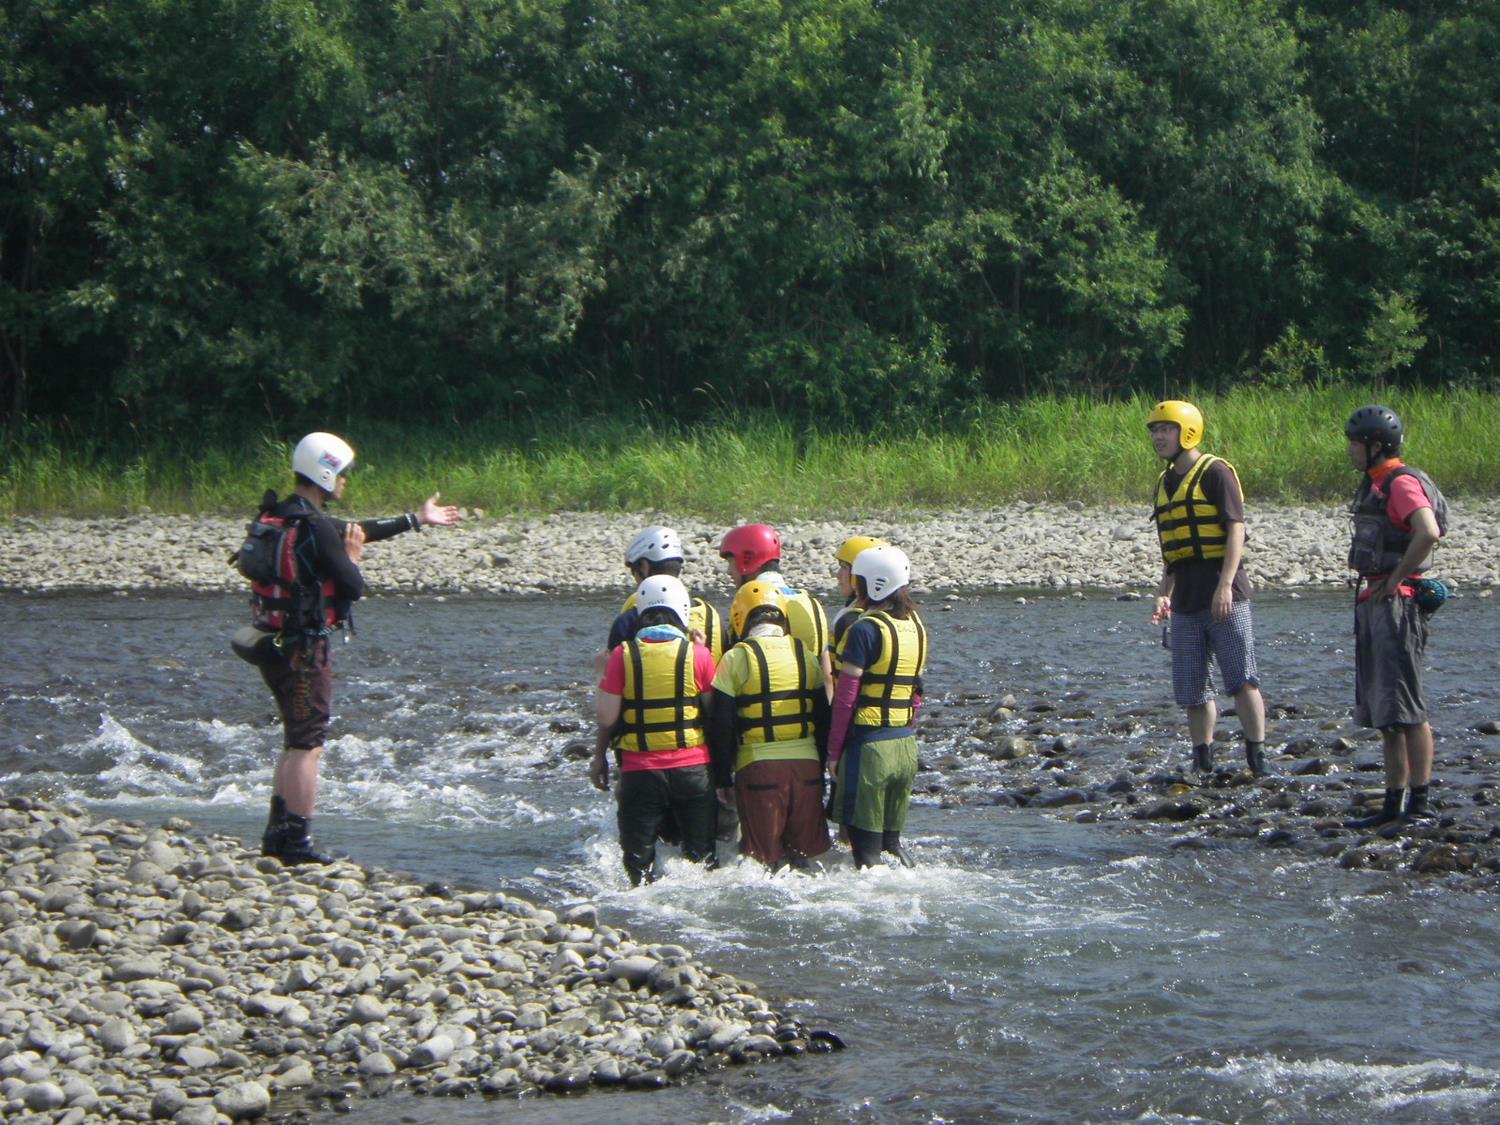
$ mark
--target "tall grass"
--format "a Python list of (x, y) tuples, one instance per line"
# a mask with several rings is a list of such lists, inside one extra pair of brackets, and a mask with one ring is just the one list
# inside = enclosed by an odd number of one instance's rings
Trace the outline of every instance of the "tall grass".
[[(1083, 396), (1054, 396), (983, 407), (964, 428), (860, 433), (804, 429), (768, 415), (677, 426), (642, 417), (540, 422), (522, 428), (476, 423), (459, 431), (414, 430), (385, 423), (343, 427), (359, 454), (348, 509), (360, 513), (409, 507), (437, 488), (452, 502), (497, 513), (561, 510), (659, 510), (724, 519), (826, 515), (1064, 500), (1142, 503), (1158, 470), (1144, 427), (1152, 399), (1101, 400)], [(1492, 444), (1500, 418), (1500, 395), (1463, 390), (1384, 390), (1331, 387), (1274, 391), (1250, 389), (1196, 399), (1208, 419), (1204, 446), (1235, 463), (1250, 499), (1291, 501), (1343, 498), (1354, 484), (1341, 431), (1345, 417), (1360, 404), (1378, 400), (1395, 408), (1407, 423), (1407, 459), (1428, 469), (1452, 496), (1493, 496), (1500, 492), (1500, 458)], [(286, 490), (292, 436), (247, 435), (242, 441), (193, 450), (139, 442), (131, 449), (83, 448), (37, 426), (10, 431), (0, 445), (0, 508), (9, 513), (244, 512), (267, 487)]]

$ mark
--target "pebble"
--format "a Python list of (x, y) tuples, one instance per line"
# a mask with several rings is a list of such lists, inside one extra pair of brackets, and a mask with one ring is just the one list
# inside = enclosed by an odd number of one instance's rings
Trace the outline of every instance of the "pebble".
[[(593, 903), (573, 903), (557, 913), (509, 895), (454, 892), (346, 862), (322, 868), (282, 869), (232, 837), (195, 835), (182, 819), (151, 831), (134, 822), (92, 818), (80, 808), (0, 793), (0, 849), (9, 859), (0, 886), (0, 1104), (55, 1124), (99, 1118), (209, 1123), (252, 1120), (270, 1114), (280, 1093), (350, 1082), (406, 1085), (436, 1096), (539, 1088), (561, 1094), (621, 1084), (642, 1090), (681, 1081), (747, 1053), (774, 1054), (761, 1040), (799, 1026), (756, 996), (753, 984), (710, 971), (680, 946), (641, 944), (600, 921)], [(73, 942), (67, 925), (85, 916), (108, 941)], [(137, 881), (144, 835), (160, 877)], [(693, 1006), (678, 1008), (659, 997), (682, 988)]]
[[(874, 534), (903, 546), (909, 557), (924, 589), (1004, 590), (1016, 587), (1095, 588), (1137, 593), (1154, 587), (1160, 572), (1159, 551), (1146, 523), (1146, 504), (1093, 507), (1074, 502), (881, 515), (853, 522), (796, 519), (777, 522), (786, 575), (823, 598), (835, 593), (831, 546), (851, 534)], [(476, 518), (442, 534), (400, 535), (367, 550), (362, 566), (373, 589), (383, 592), (557, 594), (627, 590), (628, 579), (619, 563), (619, 551), (643, 525), (666, 522), (675, 526), (688, 548), (690, 585), (705, 596), (726, 599), (733, 593), (723, 568), (704, 564), (727, 527), (697, 518), (648, 513), (558, 512), (543, 516), (502, 514)], [(242, 590), (245, 583), (224, 561), (258, 497), (247, 497), (244, 515), (210, 516), (152, 513), (116, 518), (36, 517), (0, 522), (0, 589), (157, 589)], [(1266, 505), (1252, 499), (1247, 523), (1253, 537), (1245, 565), (1254, 586), (1289, 588), (1343, 585), (1348, 526), (1343, 504)], [(1468, 498), (1452, 503), (1453, 525), (1439, 549), (1437, 575), (1484, 596), (1496, 583), (1492, 542), (1483, 530), (1500, 522), (1500, 500)], [(169, 872), (175, 864), (151, 851), (139, 858)], [(171, 536), (174, 566), (160, 566), (162, 541)], [(66, 566), (37, 567), (37, 559), (66, 559)]]

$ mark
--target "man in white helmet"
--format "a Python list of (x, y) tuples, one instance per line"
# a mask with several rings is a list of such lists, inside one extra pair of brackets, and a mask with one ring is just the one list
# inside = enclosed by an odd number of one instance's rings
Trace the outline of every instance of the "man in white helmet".
[[(625, 565), (637, 584), (654, 575), (665, 575), (681, 578), (685, 554), (680, 537), (674, 529), (654, 524), (642, 530), (632, 539), (625, 552)], [(692, 597), (690, 629), (710, 651), (716, 663), (722, 658), (726, 645), (726, 636), (722, 616), (714, 606), (701, 597)], [(635, 634), (637, 592), (632, 591), (612, 623), (605, 651), (596, 656), (596, 672), (601, 673), (609, 652)]]
[(319, 767), (331, 711), (332, 685), (331, 634), (351, 622), (352, 605), (366, 590), (359, 564), (366, 544), (429, 525), (452, 527), (463, 518), (456, 507), (439, 505), (436, 492), (416, 511), (388, 518), (345, 523), (326, 514), (328, 502), (343, 497), (355, 451), (340, 437), (323, 432), (308, 434), (296, 445), (291, 462), (296, 482), (291, 496), (279, 502), (274, 492), (266, 492), (256, 522), (274, 529), (275, 574), (252, 584), (252, 625), (265, 642), (236, 648), (250, 654), (276, 701), (284, 729), (284, 747), (273, 772), (270, 816), (262, 840), (262, 853), (288, 864), (328, 862), (330, 857), (314, 848), (309, 828), (316, 801)]
[(589, 779), (596, 789), (609, 791), (609, 749), (617, 753), (620, 771), (617, 816), (624, 867), (632, 886), (655, 878), (656, 842), (665, 817), (673, 817), (684, 857), (715, 867), (716, 809), (730, 795), (714, 792), (706, 733), (715, 667), (710, 651), (690, 638), (691, 598), (679, 579), (666, 575), (646, 577), (637, 590), (635, 635), (611, 651), (596, 696), (597, 732)]

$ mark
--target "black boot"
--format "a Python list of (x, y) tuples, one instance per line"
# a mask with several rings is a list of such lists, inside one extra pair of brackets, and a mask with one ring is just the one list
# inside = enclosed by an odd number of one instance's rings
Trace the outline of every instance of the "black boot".
[(1214, 769), (1212, 747), (1211, 742), (1194, 745), (1192, 753), (1197, 771), (1204, 774), (1211, 773)]
[(286, 813), (282, 816), (281, 829), (268, 850), (266, 841), (261, 841), (261, 854), (275, 856), (289, 866), (295, 864), (332, 864), (333, 856), (319, 850), (312, 843), (312, 834), (307, 830), (312, 816), (299, 816), (295, 813)]
[(1401, 819), (1404, 788), (1387, 787), (1384, 792), (1384, 798), (1380, 812), (1372, 816), (1352, 819), (1344, 821), (1344, 827), (1361, 829), (1380, 827)]
[(1410, 787), (1406, 808), (1396, 820), (1386, 826), (1379, 834), (1386, 838), (1395, 839), (1407, 826), (1418, 826), (1433, 823), (1434, 817), (1428, 803), (1428, 785)]
[(281, 796), (273, 795), (270, 799), (270, 810), (267, 823), (261, 840), (261, 853), (265, 856), (274, 856), (279, 848), (284, 829), (284, 824), (287, 813), (285, 802)]
[(1252, 775), (1256, 777), (1264, 777), (1267, 773), (1264, 760), (1264, 743), (1246, 740), (1245, 747), (1247, 766)]
[(916, 867), (915, 863), (902, 846), (899, 831), (887, 831), (882, 833), (882, 850), (895, 856), (902, 866), (909, 868)]

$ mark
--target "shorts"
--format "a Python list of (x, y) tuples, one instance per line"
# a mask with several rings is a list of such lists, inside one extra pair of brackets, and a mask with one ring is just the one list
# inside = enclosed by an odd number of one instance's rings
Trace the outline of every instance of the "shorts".
[(843, 824), (873, 832), (898, 832), (904, 827), (918, 764), (916, 740), (909, 728), (855, 727), (851, 728), (839, 763), (833, 808), (835, 819)]
[(1213, 700), (1215, 694), (1210, 677), (1210, 658), (1217, 664), (1225, 695), (1235, 695), (1245, 686), (1259, 687), (1250, 603), (1233, 602), (1229, 617), (1223, 622), (1214, 621), (1211, 610), (1172, 615), (1170, 622), (1170, 648), (1172, 656), (1172, 678), (1175, 703), (1185, 708), (1203, 705)]
[(280, 657), (259, 665), (262, 677), (274, 696), (283, 724), (285, 750), (311, 750), (324, 746), (331, 715), (333, 671), (330, 644), (325, 636), (308, 647), (295, 649), (290, 657)]
[(810, 858), (826, 852), (831, 846), (822, 808), (823, 772), (819, 760), (799, 760), (770, 760), (754, 762), (738, 772), (735, 783), (740, 825), (740, 852), (767, 864), (777, 863), (790, 854)]
[(1360, 726), (1380, 728), (1417, 725), (1428, 721), (1423, 684), (1424, 653), (1429, 633), (1429, 620), (1411, 597), (1398, 596), (1380, 600), (1370, 596), (1355, 606), (1355, 633), (1356, 683), (1354, 719)]

